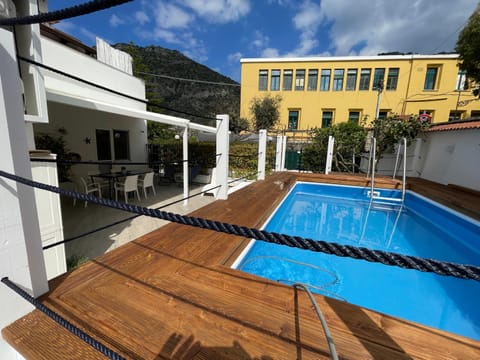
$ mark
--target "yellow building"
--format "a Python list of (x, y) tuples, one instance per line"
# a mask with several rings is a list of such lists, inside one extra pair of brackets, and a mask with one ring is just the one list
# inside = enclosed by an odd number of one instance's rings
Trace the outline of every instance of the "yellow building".
[[(330, 57), (276, 58), (246, 58), (241, 60), (241, 116), (249, 119), (253, 119), (249, 109), (254, 98), (280, 95), (282, 99), (280, 109), (280, 128), (288, 130), (306, 130), (316, 127), (323, 127), (348, 120), (360, 122), (365, 118), (369, 124), (376, 116), (380, 118), (391, 114), (408, 115), (429, 114), (434, 123), (480, 117), (480, 102), (472, 95), (471, 82), (466, 79), (466, 74), (458, 69), (458, 54), (445, 54), (443, 55), (397, 55)], [(382, 86), (381, 92), (377, 86)]]

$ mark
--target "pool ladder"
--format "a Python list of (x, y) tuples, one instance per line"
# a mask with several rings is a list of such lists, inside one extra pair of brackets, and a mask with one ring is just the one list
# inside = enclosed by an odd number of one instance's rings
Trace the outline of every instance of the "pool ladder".
[(403, 205), (406, 191), (405, 187), (406, 183), (406, 163), (407, 155), (406, 157), (407, 142), (406, 138), (402, 138), (402, 140), (398, 143), (398, 147), (396, 159), (395, 166), (392, 178), (395, 178), (398, 166), (401, 149), (403, 149), (403, 155), (402, 153), (403, 161), (402, 188), (401, 198), (387, 197), (382, 197), (380, 191), (375, 191), (375, 177), (376, 155), (376, 139), (377, 138), (373, 137), (370, 147), (370, 152), (368, 165), (367, 172), (367, 178), (370, 173), (371, 184), (370, 185), (370, 189), (367, 193), (370, 199), (370, 203), (377, 202), (385, 202), (389, 204), (396, 203)]

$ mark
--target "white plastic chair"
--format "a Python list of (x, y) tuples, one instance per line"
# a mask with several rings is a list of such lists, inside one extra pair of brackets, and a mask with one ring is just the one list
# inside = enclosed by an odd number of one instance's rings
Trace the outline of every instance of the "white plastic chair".
[(140, 196), (138, 190), (138, 175), (129, 175), (131, 176), (126, 176), (124, 181), (122, 182), (117, 182), (114, 184), (115, 194), (115, 198), (117, 202), (118, 200), (118, 192), (120, 191), (124, 193), (125, 201), (125, 203), (128, 203), (128, 193), (132, 192), (136, 192), (137, 197), (140, 202)]
[(149, 172), (144, 175), (144, 177), (138, 180), (138, 187), (143, 189), (144, 195), (147, 200), (147, 188), (150, 188), (151, 186), (154, 195), (156, 195), (156, 193), (153, 182), (154, 176), (154, 172)]
[[(88, 194), (92, 194), (97, 193), (99, 198), (102, 198), (101, 187), (98, 183), (94, 182), (89, 182), (82, 177), (79, 177), (77, 182), (76, 183), (77, 185), (77, 190), (83, 192), (88, 195)], [(87, 207), (88, 201), (85, 201), (84, 207)], [(73, 204), (75, 207), (76, 203), (76, 199), (74, 199)], [(78, 189), (79, 186), (80, 189)]]

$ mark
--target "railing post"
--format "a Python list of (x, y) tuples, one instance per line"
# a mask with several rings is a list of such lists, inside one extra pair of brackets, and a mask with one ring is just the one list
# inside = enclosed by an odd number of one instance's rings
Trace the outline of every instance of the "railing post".
[(277, 135), (276, 150), (275, 167), (275, 171), (282, 171), (282, 162), (284, 155), (283, 142), (283, 138), (281, 135)]
[(220, 187), (216, 193), (216, 199), (225, 200), (228, 198), (228, 180), (229, 158), (229, 115), (217, 115), (216, 151), (216, 165), (215, 178), (212, 182)]
[(260, 180), (264, 180), (265, 178), (266, 157), (267, 141), (267, 130), (263, 129), (264, 130), (259, 130), (258, 153), (258, 172), (257, 179)]
[(189, 188), (189, 169), (188, 146), (188, 127), (186, 126), (183, 131), (183, 153), (182, 157), (183, 163), (183, 192), (184, 200), (183, 204), (188, 206)]
[(325, 174), (329, 174), (331, 172), (332, 162), (333, 157), (334, 143), (335, 141), (333, 136), (329, 136), (328, 143), (327, 154), (325, 170)]

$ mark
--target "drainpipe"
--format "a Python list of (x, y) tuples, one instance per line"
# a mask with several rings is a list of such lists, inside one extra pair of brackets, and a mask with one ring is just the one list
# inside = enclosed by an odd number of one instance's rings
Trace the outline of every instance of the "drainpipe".
[(409, 73), (406, 90), (405, 93), (405, 98), (403, 102), (401, 113), (401, 115), (405, 115), (406, 108), (408, 96), (412, 74), (413, 68), (413, 55), (411, 55), (410, 60), (410, 68)]

